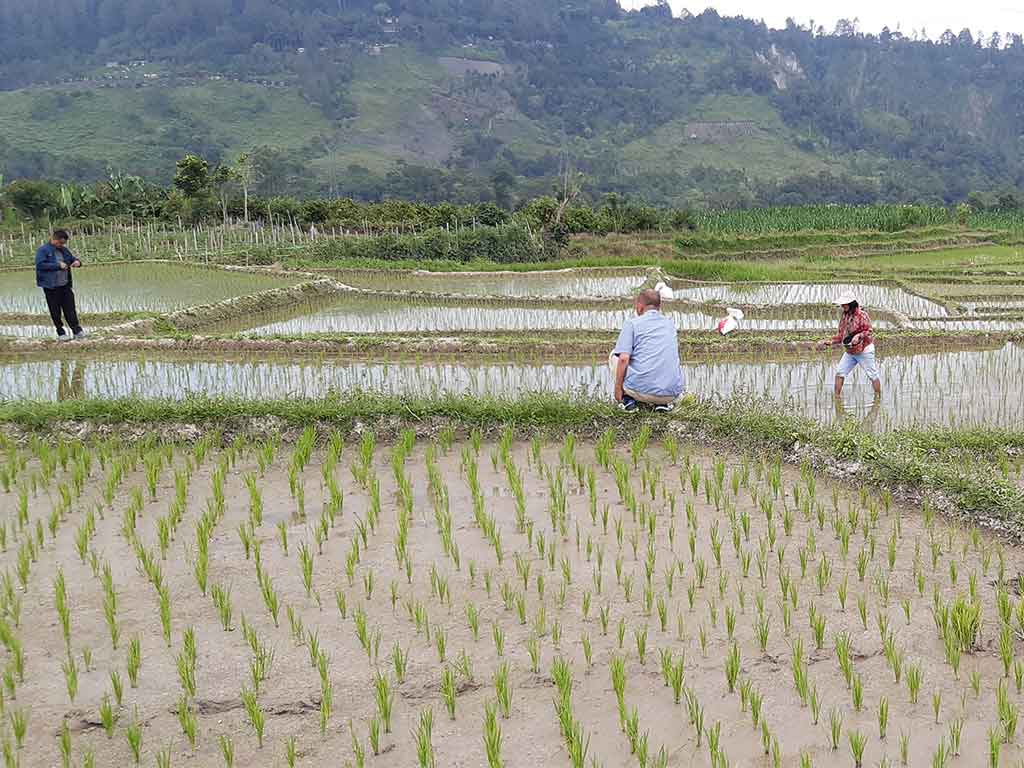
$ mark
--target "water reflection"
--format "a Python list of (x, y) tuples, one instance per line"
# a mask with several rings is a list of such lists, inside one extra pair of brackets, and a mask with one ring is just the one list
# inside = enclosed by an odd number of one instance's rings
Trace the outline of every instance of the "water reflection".
[(58, 400), (63, 401), (73, 399), (80, 399), (85, 397), (85, 378), (86, 362), (80, 359), (72, 360), (61, 360), (58, 389)]
[(648, 272), (640, 270), (565, 270), (522, 273), (442, 273), (418, 271), (407, 272), (395, 270), (342, 270), (327, 270), (330, 276), (350, 286), (370, 290), (404, 291), (484, 297), (586, 297), (603, 298), (626, 297), (634, 295), (649, 278)]
[[(635, 312), (630, 305), (614, 302), (601, 305), (561, 305), (540, 302), (522, 305), (469, 303), (447, 303), (441, 301), (373, 300), (363, 297), (348, 297), (333, 302), (313, 304), (279, 313), (256, 316), (216, 327), (216, 331), (226, 333), (247, 329), (245, 334), (259, 336), (297, 336), (323, 334), (340, 334), (497, 332), (543, 330), (615, 331)], [(741, 326), (744, 331), (832, 330), (836, 322), (835, 313), (826, 308), (792, 307), (749, 312)], [(681, 330), (714, 330), (722, 313), (678, 303), (665, 303), (663, 310)], [(874, 323), (879, 329), (892, 326), (883, 319)]]
[(874, 396), (870, 405), (865, 412), (857, 408), (848, 408), (846, 400), (842, 397), (834, 397), (834, 423), (841, 424), (849, 420), (854, 422), (861, 428), (870, 432), (877, 431), (880, 424), (880, 417), (882, 413), (882, 396)]
[(758, 305), (828, 305), (843, 292), (853, 292), (865, 308), (894, 312), (913, 317), (945, 317), (948, 313), (944, 307), (930, 300), (893, 287), (871, 284), (818, 283), (798, 284), (729, 284), (699, 285), (678, 281), (674, 283), (675, 298), (701, 302), (732, 303)]
[[(202, 267), (184, 264), (146, 262), (114, 265), (90, 264), (75, 272), (74, 282), (78, 311), (83, 314), (96, 313), (155, 311), (162, 312), (213, 302), (297, 283), (302, 278), (275, 276)], [(5, 271), (0, 282), (0, 313), (33, 313), (46, 315), (46, 305), (42, 292), (36, 287), (34, 269)]]
[[(62, 360), (23, 359), (5, 362), (2, 383), (3, 397), (53, 400), (60, 396), (53, 383), (67, 377), (69, 393), (100, 398), (127, 397), (181, 399), (191, 394), (253, 398), (322, 397), (359, 390), (391, 394), (434, 395), (445, 394), (514, 397), (537, 391), (591, 398), (609, 398), (610, 384), (605, 361), (545, 363), (422, 360), (418, 362), (304, 361), (270, 358), (257, 361), (223, 359), (107, 357), (88, 360), (88, 366), (62, 373)], [(1024, 372), (1024, 348), (1009, 343), (1000, 349), (906, 355), (880, 355), (883, 395), (877, 403), (866, 379), (857, 370), (847, 381), (838, 413), (833, 391), (834, 355), (784, 359), (715, 360), (708, 362), (683, 360), (689, 391), (704, 397), (742, 395), (774, 398), (790, 410), (825, 421), (851, 416), (879, 429), (914, 424), (1017, 426), (1024, 422), (1024, 398), (1020, 397), (1019, 382)]]

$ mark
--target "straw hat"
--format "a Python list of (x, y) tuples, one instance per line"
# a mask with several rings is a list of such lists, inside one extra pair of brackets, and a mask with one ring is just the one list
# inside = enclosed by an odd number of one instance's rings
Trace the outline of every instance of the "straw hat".
[(856, 294), (851, 291), (843, 291), (832, 303), (839, 306), (850, 304), (858, 301)]

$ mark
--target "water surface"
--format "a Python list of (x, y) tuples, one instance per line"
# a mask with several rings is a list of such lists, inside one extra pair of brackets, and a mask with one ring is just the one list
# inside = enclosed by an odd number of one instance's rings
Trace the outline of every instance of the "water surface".
[[(574, 363), (478, 362), (468, 361), (374, 362), (327, 360), (300, 362), (277, 358), (254, 360), (219, 358), (106, 356), (101, 358), (11, 359), (3, 362), (3, 396), (54, 401), (58, 396), (106, 398), (125, 397), (181, 399), (191, 394), (253, 398), (342, 397), (353, 391), (416, 395), (444, 394), (513, 397), (536, 391), (595, 398), (610, 398), (610, 376), (604, 361), (589, 360)], [(832, 398), (833, 371), (838, 355), (828, 354), (792, 359), (699, 362), (684, 361), (688, 391), (703, 396), (769, 396), (791, 411), (828, 422), (844, 414), (867, 421), (874, 429), (913, 424), (1015, 426), (1024, 423), (1024, 399), (1020, 395), (1020, 381), (1024, 373), (1024, 348), (1009, 343), (1002, 348), (909, 355), (880, 356), (884, 395), (875, 407), (870, 386), (859, 370), (850, 375), (840, 410)]]
[[(282, 277), (201, 267), (183, 264), (138, 262), (110, 265), (87, 265), (73, 271), (73, 281), (77, 307), (81, 314), (117, 312), (164, 312), (250, 294), (301, 282), (302, 278)], [(45, 314), (47, 309), (42, 290), (36, 287), (34, 269), (0, 271), (0, 313), (30, 313)]]

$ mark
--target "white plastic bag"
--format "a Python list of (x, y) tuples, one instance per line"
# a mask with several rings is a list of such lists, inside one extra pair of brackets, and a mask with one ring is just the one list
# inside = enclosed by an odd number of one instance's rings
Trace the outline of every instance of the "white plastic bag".
[(721, 335), (725, 336), (738, 329), (740, 320), (744, 319), (744, 314), (741, 310), (733, 308), (727, 308), (727, 316), (718, 322), (717, 329)]

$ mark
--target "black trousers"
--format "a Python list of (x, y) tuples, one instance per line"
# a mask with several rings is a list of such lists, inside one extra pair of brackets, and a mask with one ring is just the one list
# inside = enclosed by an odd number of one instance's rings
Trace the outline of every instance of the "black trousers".
[(64, 325), (62, 319), (62, 315), (73, 333), (78, 333), (82, 330), (77, 313), (74, 294), (71, 285), (49, 289), (43, 288), (50, 314), (58, 335), (64, 335)]

